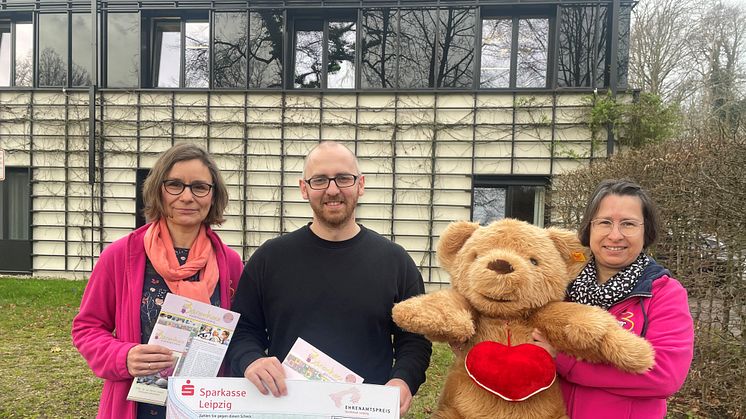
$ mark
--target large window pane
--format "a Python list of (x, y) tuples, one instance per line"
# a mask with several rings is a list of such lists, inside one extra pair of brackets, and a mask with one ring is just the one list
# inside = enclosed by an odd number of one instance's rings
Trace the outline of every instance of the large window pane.
[[(0, 183), (0, 228), (3, 223), (8, 229), (4, 231), (0, 230), (0, 239), (13, 240), (27, 240), (29, 237), (29, 215), (30, 211), (29, 204), (30, 198), (28, 172), (25, 170), (18, 170), (8, 169), (6, 173), (6, 179)], [(8, 212), (4, 213), (6, 207)]]
[(591, 6), (585, 7), (563, 7), (561, 14), (558, 67), (558, 84), (562, 87), (588, 87), (602, 85), (605, 71), (606, 55), (606, 8), (599, 8)]
[(155, 87), (179, 87), (181, 76), (181, 44), (180, 21), (160, 21), (155, 23), (154, 38), (153, 79)]
[(549, 33), (549, 23), (548, 19), (520, 19), (518, 25), (518, 38), (516, 72), (516, 87), (546, 87)]
[(33, 31), (33, 23), (15, 23), (15, 85), (30, 87), (33, 83)]
[(621, 6), (620, 12), (618, 45), (617, 56), (617, 81), (619, 88), (626, 88), (628, 83), (629, 59), (630, 26), (631, 12), (631, 6)]
[(109, 13), (108, 18), (107, 45), (107, 81), (108, 87), (139, 87), (140, 50), (139, 43), (139, 13)]
[(67, 14), (39, 14), (39, 86), (63, 86), (67, 85), (68, 49), (68, 18)]
[(184, 87), (201, 88), (209, 87), (209, 39), (210, 31), (208, 22), (185, 22), (185, 70), (184, 68), (185, 79)]
[(438, 10), (421, 10), (401, 10), (400, 27), (399, 84), (399, 88), (412, 88), (435, 87), (436, 64), (437, 60), (436, 51), (436, 33), (438, 14)]
[(505, 186), (474, 186), (473, 194), (472, 220), (483, 225), (508, 217), (525, 221), (541, 227), (544, 226), (545, 186), (533, 185), (507, 185)]
[(283, 68), (282, 64), (283, 50), (283, 16), (281, 11), (250, 12), (249, 59), (249, 87), (254, 88), (270, 88), (282, 86), (282, 74)]
[(510, 75), (512, 35), (512, 19), (485, 19), (482, 23), (482, 43), (480, 77), (480, 86), (487, 88), (505, 88), (510, 87)]
[(355, 62), (356, 40), (356, 26), (355, 22), (329, 22), (329, 27), (328, 52), (329, 56), (327, 68), (327, 88), (355, 88)]
[(71, 86), (87, 86), (91, 85), (92, 76), (91, 65), (91, 52), (92, 48), (91, 43), (91, 14), (72, 14), (72, 53)]
[(475, 37), (475, 9), (445, 9), (440, 11), (439, 44), (441, 58), (437, 87), (472, 88), (473, 76)]
[(0, 22), (0, 86), (10, 86), (12, 68), (11, 53), (12, 49), (11, 42), (12, 42), (11, 35), (11, 23), (4, 23)]
[(607, 7), (593, 8), (596, 15), (595, 19), (596, 27), (594, 49), (595, 69), (595, 83), (594, 87), (604, 87), (608, 85), (608, 79), (609, 73), (607, 67), (609, 52), (607, 45), (607, 40), (609, 36), (610, 29), (608, 24)]
[(472, 221), (478, 222), (481, 225), (486, 225), (494, 221), (502, 219), (506, 217), (506, 203), (507, 189), (503, 188), (479, 187), (474, 187), (473, 194)]
[(247, 71), (248, 25), (248, 19), (247, 14), (242, 12), (220, 13), (215, 12), (214, 17), (215, 28), (214, 51), (214, 84), (216, 88), (241, 88), (246, 86)]
[[(304, 29), (300, 30), (296, 30), (295, 47), (295, 62), (294, 85), (297, 88), (317, 88), (321, 87), (323, 45), (323, 31), (321, 28), (321, 22), (303, 22)], [(318, 26), (318, 29), (312, 29), (311, 26)]]
[(363, 88), (385, 88), (396, 87), (396, 59), (397, 55), (396, 28), (396, 13), (388, 9), (382, 10), (363, 10), (362, 21), (361, 78), (361, 84)]

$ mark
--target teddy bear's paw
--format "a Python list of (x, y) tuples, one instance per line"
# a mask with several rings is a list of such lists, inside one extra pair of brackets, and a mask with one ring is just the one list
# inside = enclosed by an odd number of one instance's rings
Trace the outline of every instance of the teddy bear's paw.
[(601, 350), (604, 357), (612, 364), (624, 371), (638, 373), (643, 373), (651, 369), (655, 363), (655, 354), (651, 344), (646, 340), (623, 329), (616, 329), (605, 336), (601, 344)]
[(392, 312), (393, 320), (398, 326), (407, 331), (424, 335), (433, 341), (444, 342), (465, 342), (475, 334), (475, 326), (469, 311), (443, 303), (444, 295), (435, 293), (412, 298), (394, 305)]

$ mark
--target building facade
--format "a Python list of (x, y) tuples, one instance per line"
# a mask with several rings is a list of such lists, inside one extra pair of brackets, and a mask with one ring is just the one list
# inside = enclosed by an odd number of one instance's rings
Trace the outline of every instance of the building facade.
[(215, 156), (229, 186), (230, 198), (226, 223), (216, 229), (246, 260), (254, 249), (268, 239), (306, 224), (312, 213), (297, 191), (304, 153), (321, 140), (342, 141), (357, 153), (367, 183), (358, 211), (359, 221), (407, 248), (430, 285), (448, 283), (433, 253), (440, 232), (452, 220), (471, 219), (483, 222), (509, 215), (543, 225), (552, 215), (544, 194), (553, 176), (607, 157), (614, 149), (613, 137), (589, 130), (586, 120), (595, 92), (625, 92), (631, 3), (615, 0), (581, 1), (271, 0), (97, 1), (94, 21), (90, 2), (0, 0), (0, 149), (5, 151), (6, 177), (0, 184), (0, 272), (29, 273), (40, 276), (85, 277), (104, 246), (142, 224), (141, 185), (157, 155), (175, 142), (201, 143)]

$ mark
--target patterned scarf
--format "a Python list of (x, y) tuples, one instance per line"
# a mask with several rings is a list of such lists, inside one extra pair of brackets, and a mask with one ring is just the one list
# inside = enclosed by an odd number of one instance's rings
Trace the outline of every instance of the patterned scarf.
[[(189, 251), (186, 263), (180, 265), (176, 257), (174, 246), (165, 219), (161, 218), (160, 220), (152, 223), (146, 232), (144, 239), (145, 251), (154, 268), (166, 281), (168, 287), (172, 293), (210, 304), (210, 298), (218, 281), (219, 275), (216, 256), (204, 225), (201, 226), (198, 235)], [(190, 281), (189, 278), (199, 273), (199, 281)]]
[(649, 257), (642, 252), (633, 263), (618, 272), (603, 284), (598, 283), (595, 257), (591, 259), (578, 276), (567, 288), (567, 297), (568, 301), (597, 306), (607, 310), (612, 306), (625, 298), (632, 290), (637, 283), (643, 270), (650, 262)]

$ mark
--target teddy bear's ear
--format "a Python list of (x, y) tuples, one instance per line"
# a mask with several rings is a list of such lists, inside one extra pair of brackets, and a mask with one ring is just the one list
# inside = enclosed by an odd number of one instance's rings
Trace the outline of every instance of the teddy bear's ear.
[(450, 224), (441, 235), (437, 247), (437, 253), (441, 266), (446, 269), (450, 274), (450, 269), (458, 252), (469, 238), (480, 226), (478, 223), (463, 221), (458, 221)]
[(547, 229), (549, 236), (564, 259), (568, 269), (568, 273), (573, 278), (578, 275), (587, 262), (590, 256), (589, 249), (581, 245), (576, 232), (552, 227)]

